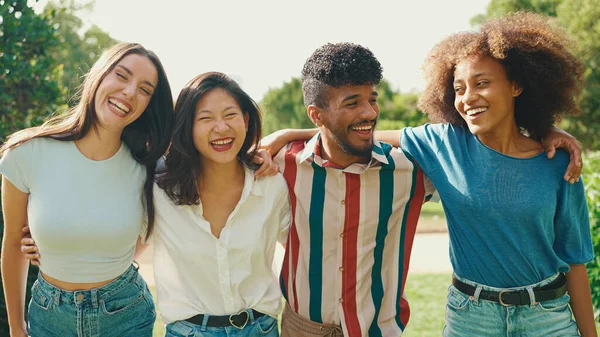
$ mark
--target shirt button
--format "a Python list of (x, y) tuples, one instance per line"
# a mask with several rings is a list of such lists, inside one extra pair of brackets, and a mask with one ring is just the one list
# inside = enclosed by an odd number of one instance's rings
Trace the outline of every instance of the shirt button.
[(341, 200), (341, 203), (342, 205), (345, 204), (345, 200)]
[(343, 303), (343, 298), (340, 298), (339, 301), (341, 303)]
[(344, 268), (343, 267), (339, 267), (340, 272), (343, 272), (344, 270)]
[(344, 238), (344, 233), (341, 233), (340, 236), (340, 238)]

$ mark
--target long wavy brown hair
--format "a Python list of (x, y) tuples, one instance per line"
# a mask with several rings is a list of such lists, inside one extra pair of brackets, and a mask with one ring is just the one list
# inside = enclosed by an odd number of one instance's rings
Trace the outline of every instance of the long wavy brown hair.
[(158, 84), (145, 111), (133, 122), (124, 128), (121, 139), (131, 151), (135, 160), (146, 167), (147, 175), (143, 190), (147, 214), (148, 229), (146, 239), (152, 232), (155, 214), (153, 202), (153, 184), (157, 160), (165, 153), (168, 147), (173, 117), (173, 100), (169, 83), (163, 67), (155, 53), (136, 43), (120, 43), (106, 50), (86, 75), (78, 93), (81, 98), (79, 103), (63, 114), (52, 117), (40, 126), (29, 128), (13, 133), (0, 148), (0, 154), (33, 138), (44, 137), (64, 141), (73, 141), (81, 139), (93, 128), (97, 128), (97, 116), (94, 103), (98, 87), (107, 74), (126, 56), (132, 54), (137, 54), (147, 57), (154, 65), (158, 74)]
[(206, 94), (212, 90), (220, 88), (229, 93), (238, 103), (242, 111), (248, 118), (248, 128), (244, 142), (237, 156), (239, 161), (246, 167), (255, 169), (256, 165), (252, 161), (261, 138), (261, 113), (257, 104), (235, 81), (223, 73), (215, 72), (209, 72), (199, 75), (186, 84), (179, 95), (175, 107), (175, 126), (173, 130), (172, 143), (165, 161), (165, 168), (159, 172), (157, 179), (158, 186), (163, 189), (173, 202), (178, 205), (197, 205), (200, 201), (197, 185), (197, 179), (202, 159), (193, 142), (193, 127), (195, 118), (197, 102)]

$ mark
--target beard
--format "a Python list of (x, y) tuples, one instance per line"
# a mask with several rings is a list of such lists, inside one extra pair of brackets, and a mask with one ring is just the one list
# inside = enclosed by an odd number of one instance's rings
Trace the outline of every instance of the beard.
[[(344, 153), (354, 156), (363, 157), (370, 157), (373, 150), (374, 144), (373, 136), (368, 143), (362, 146), (356, 146), (350, 143), (348, 137), (352, 127), (356, 125), (362, 123), (351, 124), (346, 130), (340, 127), (333, 128), (329, 128), (331, 134), (336, 143)], [(374, 124), (373, 128), (374, 130), (375, 126)]]

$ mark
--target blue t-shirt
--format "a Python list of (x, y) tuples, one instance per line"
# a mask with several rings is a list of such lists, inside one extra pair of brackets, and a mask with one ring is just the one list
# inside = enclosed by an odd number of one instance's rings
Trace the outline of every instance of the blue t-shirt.
[(593, 256), (588, 210), (582, 180), (572, 185), (562, 179), (569, 161), (568, 153), (558, 150), (555, 159), (549, 160), (544, 152), (531, 158), (517, 158), (504, 155), (486, 146), (466, 128), (445, 124), (427, 124), (421, 127), (404, 129), (401, 138), (401, 148), (413, 157), (433, 183), (441, 198), (447, 220), (450, 239), (450, 259), (456, 274), (464, 278), (489, 286), (505, 288), (534, 284), (558, 272), (568, 272), (570, 264), (581, 264), (590, 261)]

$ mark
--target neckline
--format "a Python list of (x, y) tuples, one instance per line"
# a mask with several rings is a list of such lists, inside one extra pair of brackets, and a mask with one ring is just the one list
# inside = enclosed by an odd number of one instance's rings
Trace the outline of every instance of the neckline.
[(508, 159), (517, 160), (528, 160), (535, 159), (545, 154), (545, 151), (541, 151), (541, 152), (535, 155), (528, 157), (516, 157), (505, 154), (494, 149), (488, 146), (481, 141), (478, 137), (478, 136), (471, 133), (471, 135), (475, 138), (478, 143), (479, 144), (489, 151), (506, 158)]
[(74, 141), (70, 141), (71, 145), (80, 158), (90, 163), (96, 164), (100, 164), (109, 162), (113, 160), (119, 156), (123, 150), (125, 146), (124, 145), (122, 141), (119, 148), (111, 157), (101, 160), (94, 160), (89, 158), (82, 153), (77, 146)]

